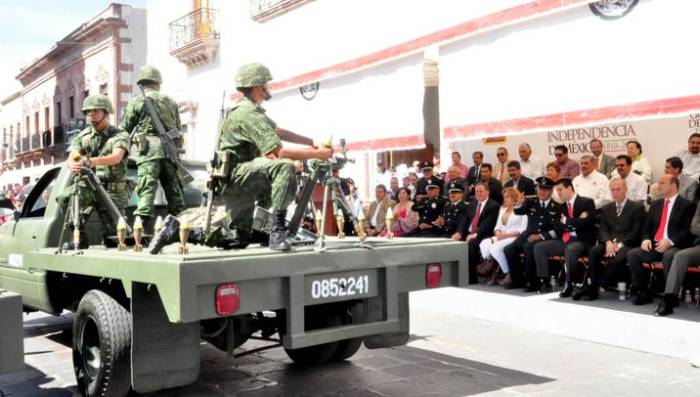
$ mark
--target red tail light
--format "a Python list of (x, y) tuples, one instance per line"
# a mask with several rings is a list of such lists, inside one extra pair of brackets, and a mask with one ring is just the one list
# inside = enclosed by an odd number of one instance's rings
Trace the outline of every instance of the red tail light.
[(238, 286), (234, 283), (230, 283), (228, 284), (223, 284), (218, 286), (216, 290), (216, 309), (218, 314), (226, 316), (231, 315), (239, 310), (240, 304), (240, 292)]
[(432, 263), (427, 265), (426, 270), (426, 284), (427, 288), (435, 288), (439, 287), (441, 283), (442, 273), (442, 265), (439, 263)]

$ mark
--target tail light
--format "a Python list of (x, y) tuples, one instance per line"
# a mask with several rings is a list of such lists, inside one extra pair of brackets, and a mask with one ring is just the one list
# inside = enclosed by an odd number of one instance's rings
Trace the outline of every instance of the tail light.
[(223, 284), (218, 286), (216, 290), (216, 298), (215, 300), (217, 313), (224, 316), (231, 315), (239, 310), (240, 306), (240, 294), (239, 287), (234, 283), (227, 284)]
[(439, 263), (432, 263), (427, 265), (426, 270), (426, 284), (427, 288), (435, 288), (439, 287), (441, 283), (442, 273), (442, 265)]

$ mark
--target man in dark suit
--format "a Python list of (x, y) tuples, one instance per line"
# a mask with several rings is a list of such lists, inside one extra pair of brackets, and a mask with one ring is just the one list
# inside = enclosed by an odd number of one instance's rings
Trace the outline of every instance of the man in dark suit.
[[(640, 203), (627, 198), (627, 189), (625, 180), (621, 178), (613, 178), (609, 183), (609, 189), (613, 201), (600, 208), (600, 219), (598, 239), (600, 244), (589, 249), (589, 273), (591, 284), (582, 297), (586, 300), (594, 300), (598, 293), (598, 285), (605, 287), (612, 287), (619, 278), (621, 270), (626, 271), (627, 255), (630, 249), (639, 246), (641, 239), (641, 231), (644, 224), (646, 214), (644, 206)], [(607, 264), (599, 283), (596, 275), (597, 269), (601, 265), (603, 258), (607, 258)]]
[(558, 238), (547, 241), (537, 245), (534, 249), (534, 254), (538, 275), (541, 281), (541, 293), (551, 292), (553, 286), (547, 281), (549, 277), (549, 256), (565, 256), (566, 283), (564, 290), (560, 293), (560, 297), (570, 297), (573, 293), (573, 286), (571, 278), (573, 271), (580, 256), (587, 252), (590, 247), (595, 243), (595, 226), (596, 212), (594, 200), (576, 194), (571, 179), (563, 178), (558, 181), (556, 186), (557, 192), (562, 202), (562, 208), (557, 221), (554, 225), (554, 229)]
[[(656, 310), (654, 314), (658, 316), (665, 316), (673, 313), (673, 307), (678, 306), (678, 297), (683, 286), (685, 276), (689, 266), (700, 264), (700, 238), (696, 238), (692, 247), (681, 250), (674, 256), (670, 270), (666, 270), (666, 282), (663, 299)], [(691, 225), (691, 233), (695, 236), (700, 236), (700, 206), (697, 206)]]
[(488, 163), (483, 163), (481, 167), (481, 171), (482, 181), (488, 185), (489, 193), (489, 197), (493, 200), (497, 202), (499, 206), (503, 204), (502, 187), (501, 183), (497, 179), (492, 177), (492, 165)]
[(611, 177), (611, 173), (616, 169), (616, 158), (603, 152), (603, 144), (601, 140), (597, 138), (595, 138), (590, 141), (589, 147), (591, 152), (596, 160), (596, 170), (604, 175), (609, 178)]
[(523, 175), (522, 174), (520, 163), (514, 160), (508, 163), (508, 172), (510, 179), (509, 181), (505, 183), (504, 187), (515, 187), (519, 191), (524, 194), (526, 198), (536, 197), (535, 184), (533, 180)]
[(526, 215), (528, 219), (526, 230), (515, 241), (504, 248), (504, 252), (511, 268), (511, 272), (515, 285), (521, 282), (522, 274), (522, 268), (519, 254), (523, 251), (525, 259), (525, 275), (526, 281), (525, 292), (534, 292), (540, 289), (539, 280), (537, 276), (536, 265), (534, 257), (534, 248), (544, 241), (555, 239), (557, 235), (554, 229), (554, 224), (558, 221), (561, 214), (560, 206), (551, 199), (554, 183), (550, 178), (541, 177), (536, 179), (537, 185), (537, 198), (526, 199), (521, 195), (523, 201), (513, 210), (516, 215)]
[(467, 180), (472, 189), (474, 185), (481, 180), (481, 168), (483, 161), (483, 152), (479, 151), (472, 152), (472, 157), (474, 165), (470, 168), (467, 176)]
[(466, 240), (468, 244), (468, 255), (469, 275), (470, 283), (473, 284), (477, 283), (476, 267), (477, 263), (481, 257), (479, 245), (483, 239), (492, 237), (494, 234), (494, 229), (496, 224), (499, 211), (499, 204), (489, 198), (489, 189), (487, 184), (483, 182), (478, 182), (475, 187), (475, 194), (474, 199), (470, 204), (467, 214), (466, 222), (461, 223), (459, 231), (453, 235), (451, 239), (458, 240)]
[(442, 196), (443, 194), (444, 183), (441, 179), (434, 175), (433, 169), (433, 165), (432, 161), (426, 160), (421, 163), (421, 169), (423, 176), (419, 179), (418, 184), (417, 195), (427, 195), (427, 187), (429, 184), (438, 186), (439, 191), (439, 195)]
[(642, 230), (642, 241), (641, 246), (633, 249), (628, 253), (628, 264), (630, 268), (632, 293), (634, 295), (633, 304), (642, 305), (653, 301), (652, 292), (646, 282), (645, 276), (649, 270), (643, 269), (643, 263), (653, 262), (661, 260), (665, 268), (671, 269), (673, 257), (679, 250), (689, 247), (693, 241), (693, 236), (690, 231), (690, 226), (695, 210), (694, 204), (678, 195), (679, 179), (671, 175), (665, 174), (659, 179), (657, 189), (664, 197), (651, 203), (645, 225)]

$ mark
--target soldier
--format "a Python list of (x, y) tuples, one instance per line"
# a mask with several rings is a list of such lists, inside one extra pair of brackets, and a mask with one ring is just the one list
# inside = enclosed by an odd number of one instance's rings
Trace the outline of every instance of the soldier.
[[(527, 199), (522, 195), (520, 204), (514, 210), (515, 215), (527, 215), (527, 229), (514, 241), (503, 249), (511, 269), (519, 269), (520, 260), (519, 254), (524, 251), (525, 259), (525, 271), (527, 279), (526, 292), (534, 292), (540, 289), (539, 280), (537, 276), (537, 269), (534, 254), (534, 246), (540, 242), (559, 238), (554, 229), (554, 225), (559, 222), (562, 211), (559, 205), (551, 199), (553, 188), (555, 184), (550, 178), (541, 177), (536, 179), (537, 185), (537, 198)], [(522, 271), (513, 270), (511, 272), (515, 284), (519, 281)]]
[[(167, 159), (155, 126), (145, 106), (145, 98), (139, 95), (132, 98), (128, 104), (123, 118), (121, 122), (121, 128), (131, 134), (133, 142), (136, 146), (137, 154), (136, 160), (138, 168), (138, 183), (136, 187), (136, 193), (139, 198), (137, 207), (133, 214), (140, 216), (145, 224), (150, 224), (154, 214), (154, 202), (159, 180), (163, 189), (168, 205), (168, 210), (170, 214), (176, 215), (186, 209), (183, 194), (183, 182), (177, 172), (176, 165)], [(178, 107), (174, 100), (159, 92), (162, 79), (159, 70), (152, 66), (143, 66), (139, 72), (137, 82), (143, 88), (146, 95), (154, 106), (166, 131), (179, 130), (181, 126)]]
[(419, 237), (438, 237), (442, 227), (435, 223), (443, 212), (446, 201), (440, 194), (440, 188), (441, 182), (438, 178), (428, 179), (426, 188), (427, 192), (427, 198), (417, 200), (412, 207), (412, 211), (418, 212), (419, 216), (418, 227), (408, 235)]
[(433, 223), (441, 227), (441, 236), (443, 237), (452, 238), (458, 231), (463, 229), (467, 219), (467, 213), (468, 205), (463, 201), (464, 187), (458, 180), (454, 180), (448, 183), (447, 188), (450, 201), (444, 206), (442, 215)]
[[(67, 166), (74, 174), (79, 175), (83, 164), (95, 169), (96, 175), (104, 185), (112, 200), (123, 215), (129, 200), (128, 184), (126, 178), (126, 161), (129, 148), (128, 139), (128, 134), (122, 130), (109, 124), (108, 115), (114, 111), (111, 102), (106, 96), (96, 95), (85, 98), (82, 109), (86, 116), (89, 126), (77, 135), (72, 141), (68, 150), (69, 156), (67, 162)], [(67, 211), (63, 231), (63, 235), (73, 229), (73, 213), (68, 209), (72, 207), (75, 189), (80, 189), (79, 196), (79, 205), (81, 214), (80, 225), (80, 243), (78, 248), (88, 248), (88, 241), (84, 226), (95, 206), (100, 210), (95, 193), (89, 189), (84, 181), (76, 177), (71, 185), (57, 198), (60, 208)], [(62, 248), (66, 250), (72, 250), (76, 248), (73, 242), (66, 242)], [(74, 159), (73, 154), (79, 154), (83, 159)]]

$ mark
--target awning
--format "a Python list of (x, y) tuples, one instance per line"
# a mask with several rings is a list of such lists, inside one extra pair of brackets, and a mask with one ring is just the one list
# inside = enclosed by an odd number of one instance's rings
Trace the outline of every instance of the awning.
[(314, 91), (313, 85), (303, 95), (298, 88), (274, 93), (272, 99), (264, 105), (268, 110), (268, 114), (282, 128), (316, 139), (326, 139), (333, 136), (335, 143), (340, 139), (345, 139), (351, 151), (380, 151), (423, 147), (423, 98), (424, 94), (423, 57), (421, 53), (329, 80), (321, 80)]
[[(697, 66), (700, 62), (700, 52), (688, 50), (688, 39), (700, 35), (696, 17), (700, 11), (700, 1), (680, 0), (669, 6), (668, 2), (656, 1), (643, 2), (622, 18), (612, 21), (595, 17), (585, 4), (568, 12), (527, 22), (441, 47), (439, 60), (441, 123), (446, 141), (566, 128), (635, 118), (652, 118), (689, 112), (699, 108), (700, 80), (697, 76)], [(674, 21), (658, 29), (660, 21)]]

